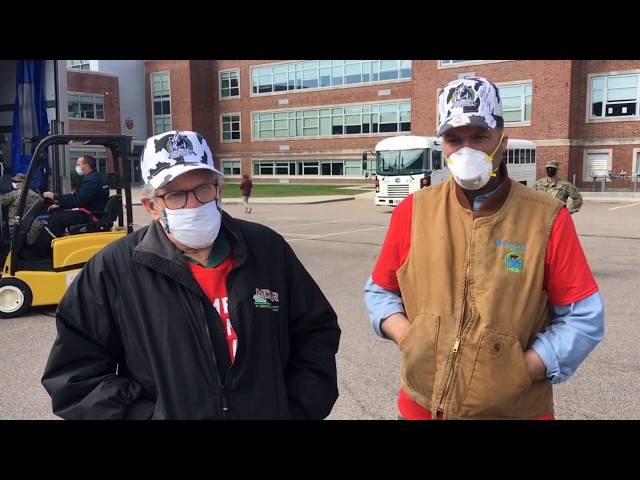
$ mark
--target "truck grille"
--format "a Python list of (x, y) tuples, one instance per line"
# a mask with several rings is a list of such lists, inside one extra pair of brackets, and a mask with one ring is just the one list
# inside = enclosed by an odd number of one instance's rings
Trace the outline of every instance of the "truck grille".
[(409, 185), (389, 185), (388, 188), (388, 192), (389, 196), (407, 196), (409, 193)]

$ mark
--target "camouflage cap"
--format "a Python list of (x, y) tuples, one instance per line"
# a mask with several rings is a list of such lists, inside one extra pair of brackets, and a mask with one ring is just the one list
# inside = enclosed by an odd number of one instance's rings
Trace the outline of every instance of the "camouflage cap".
[(205, 139), (198, 133), (191, 131), (169, 131), (148, 138), (141, 156), (142, 179), (151, 183), (155, 189), (161, 188), (180, 175), (189, 171), (200, 169), (210, 170), (223, 177), (222, 173), (215, 168), (211, 151)]
[(556, 160), (549, 160), (546, 164), (545, 168), (552, 168), (559, 169), (560, 165), (560, 162)]
[(460, 126), (470, 125), (488, 129), (497, 127), (497, 119), (502, 117), (502, 104), (497, 87), (486, 78), (473, 76), (455, 80), (447, 84), (441, 92), (438, 99), (439, 121), (437, 136), (443, 135), (447, 130)]
[(22, 173), (19, 173), (17, 174), (10, 179), (14, 182), (24, 182), (26, 178), (26, 175)]

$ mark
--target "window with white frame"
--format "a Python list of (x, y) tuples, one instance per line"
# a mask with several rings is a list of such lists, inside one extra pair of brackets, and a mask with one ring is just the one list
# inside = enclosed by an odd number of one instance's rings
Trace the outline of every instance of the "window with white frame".
[(591, 108), (590, 110), (592, 119), (621, 117), (626, 119), (629, 117), (638, 117), (640, 114), (639, 104), (640, 96), (640, 74), (635, 73), (633, 74), (611, 75), (605, 76), (595, 76), (591, 78)]
[(590, 150), (585, 152), (586, 159), (585, 162), (585, 168), (583, 172), (583, 181), (593, 181), (595, 176), (601, 182), (603, 178), (607, 181), (608, 175), (611, 170), (611, 164), (612, 150)]
[(226, 114), (221, 116), (221, 138), (222, 142), (241, 141), (240, 122), (240, 114)]
[(333, 88), (337, 86), (370, 84), (388, 81), (410, 79), (412, 75), (412, 60), (315, 60), (311, 61), (295, 62), (256, 67), (251, 68), (252, 94), (261, 94), (299, 90)]
[(234, 70), (228, 71), (219, 72), (220, 97), (221, 99), (230, 98), (235, 98), (240, 96), (239, 77), (239, 70)]
[(531, 122), (532, 90), (532, 82), (520, 84), (501, 85), (498, 87), (503, 107), (503, 116), (505, 124), (520, 122)]
[(440, 60), (440, 65), (443, 66), (448, 66), (457, 64), (462, 63), (467, 63), (477, 61), (475, 60)]
[(361, 159), (333, 159), (311, 160), (290, 159), (288, 160), (265, 160), (253, 162), (253, 174), (264, 176), (349, 176), (360, 177), (364, 174)]
[(99, 95), (83, 93), (68, 93), (68, 118), (80, 119), (105, 120), (104, 99), (104, 95)]
[(90, 60), (67, 60), (67, 68), (69, 69), (73, 69), (90, 70)]
[(252, 113), (252, 139), (260, 139), (310, 137), (325, 137), (341, 135), (357, 135), (381, 133), (410, 132), (411, 128), (411, 102), (392, 102), (381, 104), (355, 105), (298, 110)]
[(240, 175), (241, 171), (241, 162), (233, 160), (223, 160), (221, 163), (222, 171), (225, 176), (234, 175)]
[(153, 73), (151, 77), (151, 85), (153, 104), (153, 135), (172, 130), (171, 109), (170, 82), (170, 75), (167, 71), (160, 73)]
[(93, 156), (96, 160), (96, 170), (103, 174), (107, 172), (107, 153), (105, 148), (95, 149), (91, 149), (69, 148), (69, 161), (70, 171), (74, 172), (77, 159), (84, 155), (88, 155)]
[[(479, 65), (509, 61), (511, 60), (438, 60), (438, 68), (450, 68), (465, 67), (471, 65)], [(471, 76), (476, 74), (473, 72), (468, 72), (470, 73), (465, 73), (459, 76), (459, 78), (466, 76)]]

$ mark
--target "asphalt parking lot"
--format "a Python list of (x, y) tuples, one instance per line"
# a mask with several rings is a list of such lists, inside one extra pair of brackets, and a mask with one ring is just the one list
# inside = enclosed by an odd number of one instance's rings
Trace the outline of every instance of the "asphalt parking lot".
[[(371, 196), (362, 196), (351, 200), (314, 204), (281, 204), (252, 202), (252, 214), (245, 214), (241, 203), (228, 203), (223, 208), (232, 215), (268, 225), (285, 237), (322, 288), (337, 312), (342, 331), (338, 360), (340, 396), (329, 418), (335, 420), (392, 420), (396, 418), (396, 398), (398, 390), (399, 352), (394, 344), (377, 337), (371, 329), (363, 299), (363, 286), (370, 273), (385, 235), (392, 209), (374, 206)], [(606, 337), (570, 380), (555, 387), (556, 415), (561, 419), (588, 419), (619, 420), (640, 419), (640, 357), (637, 346), (640, 342), (638, 287), (640, 283), (640, 199), (586, 199), (582, 210), (573, 217), (582, 243), (603, 295), (606, 311)], [(22, 318), (0, 320), (0, 419), (56, 419), (50, 410), (49, 398), (40, 384), (40, 377), (55, 335), (53, 307), (32, 310)], [(138, 206), (135, 213), (138, 222), (147, 217)]]

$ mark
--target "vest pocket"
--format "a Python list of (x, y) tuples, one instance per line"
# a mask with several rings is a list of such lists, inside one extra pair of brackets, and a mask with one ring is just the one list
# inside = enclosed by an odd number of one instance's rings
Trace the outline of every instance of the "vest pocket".
[(440, 316), (431, 314), (418, 314), (415, 318), (399, 346), (402, 355), (401, 372), (401, 377), (405, 379), (407, 387), (414, 392), (411, 398), (416, 398), (415, 393), (420, 392), (420, 396), (426, 396), (430, 398), (430, 394), (433, 390), (434, 386), (436, 371), (437, 348), (436, 347), (440, 323)]
[(532, 382), (524, 360), (524, 353), (518, 339), (512, 336), (489, 330), (485, 330), (480, 341), (474, 358), (463, 360), (463, 370), (471, 369), (468, 384), (460, 406), (460, 417), (465, 418), (489, 417), (498, 418), (517, 418), (525, 396)]

